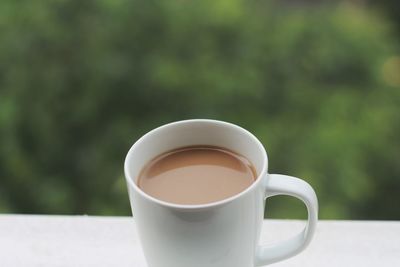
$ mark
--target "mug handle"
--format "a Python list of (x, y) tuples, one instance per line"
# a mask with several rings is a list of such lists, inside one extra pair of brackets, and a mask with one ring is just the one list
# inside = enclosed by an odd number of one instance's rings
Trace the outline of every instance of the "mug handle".
[(303, 231), (290, 239), (282, 242), (276, 245), (262, 245), (257, 247), (255, 258), (255, 266), (261, 266), (277, 262), (293, 256), (299, 253), (308, 246), (314, 234), (318, 218), (318, 201), (314, 190), (308, 183), (300, 179), (286, 175), (276, 174), (266, 174), (269, 175), (269, 179), (265, 179), (264, 185), (265, 191), (265, 198), (277, 195), (287, 195), (295, 197), (303, 201), (307, 208), (308, 214), (308, 221), (306, 226)]

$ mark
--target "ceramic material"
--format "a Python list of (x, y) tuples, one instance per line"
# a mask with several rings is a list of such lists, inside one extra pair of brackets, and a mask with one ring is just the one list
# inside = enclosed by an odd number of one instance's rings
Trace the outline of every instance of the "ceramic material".
[[(220, 121), (199, 119), (174, 122), (155, 129), (143, 136), (132, 146), (127, 155), (124, 168), (133, 215), (137, 226), (137, 230), (148, 266), (153, 267), (250, 267), (267, 265), (290, 257), (302, 251), (310, 242), (314, 233), (317, 222), (318, 206), (316, 194), (310, 185), (302, 180), (290, 176), (268, 173), (268, 159), (265, 149), (257, 138), (245, 129), (230, 123)], [(160, 154), (173, 149), (191, 145), (211, 145), (223, 147), (237, 152), (248, 158), (255, 166), (258, 176), (257, 180), (246, 190), (230, 198), (203, 205), (180, 205), (168, 203), (154, 198), (141, 191), (135, 183), (140, 171), (147, 162)], [(304, 230), (292, 239), (273, 245), (258, 245), (263, 218), (265, 201), (267, 197), (281, 194), (293, 196), (304, 202), (308, 211), (308, 223)]]

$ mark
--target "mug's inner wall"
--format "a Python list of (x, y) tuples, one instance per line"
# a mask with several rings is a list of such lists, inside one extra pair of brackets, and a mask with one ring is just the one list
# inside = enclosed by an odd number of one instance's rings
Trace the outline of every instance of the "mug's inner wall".
[(229, 149), (244, 156), (251, 161), (255, 168), (258, 176), (262, 170), (264, 159), (264, 151), (261, 145), (254, 136), (237, 126), (219, 121), (199, 120), (189, 120), (170, 124), (160, 127), (150, 132), (141, 138), (129, 152), (127, 159), (127, 169), (130, 177), (135, 180), (133, 182), (137, 184), (137, 180), (141, 170), (151, 160), (161, 154), (177, 148), (196, 145), (204, 145), (217, 146)]

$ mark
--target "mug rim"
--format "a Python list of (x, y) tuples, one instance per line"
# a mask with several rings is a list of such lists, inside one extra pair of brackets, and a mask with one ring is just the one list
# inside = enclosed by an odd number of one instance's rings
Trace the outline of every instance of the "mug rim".
[[(263, 145), (255, 135), (238, 125), (232, 123), (219, 120), (209, 119), (189, 119), (187, 120), (183, 120), (171, 122), (157, 127), (151, 130), (139, 138), (130, 148), (125, 158), (124, 167), (125, 178), (129, 186), (130, 186), (144, 198), (165, 207), (177, 209), (192, 210), (205, 209), (220, 206), (228, 203), (248, 193), (258, 186), (258, 184), (262, 182), (263, 177), (267, 175), (268, 165), (268, 155)], [(168, 127), (172, 127), (177, 125), (191, 123), (195, 122), (205, 122), (217, 124), (232, 127), (244, 133), (256, 143), (263, 155), (262, 166), (261, 170), (256, 179), (257, 180), (244, 190), (230, 197), (221, 200), (203, 204), (178, 204), (165, 201), (156, 198), (146, 193), (138, 187), (128, 170), (128, 166), (133, 153), (136, 147), (145, 139), (161, 129)]]

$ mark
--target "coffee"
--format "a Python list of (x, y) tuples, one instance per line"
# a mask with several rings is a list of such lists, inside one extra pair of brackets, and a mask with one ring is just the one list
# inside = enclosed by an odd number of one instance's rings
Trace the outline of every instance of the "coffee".
[(210, 146), (192, 146), (177, 149), (161, 154), (149, 162), (142, 170), (138, 178), (137, 184), (144, 192), (156, 198), (170, 203), (192, 205), (209, 203), (221, 200), (235, 195), (241, 192), (250, 186), (255, 180), (257, 176), (255, 169), (248, 159), (232, 151), (223, 148)]

